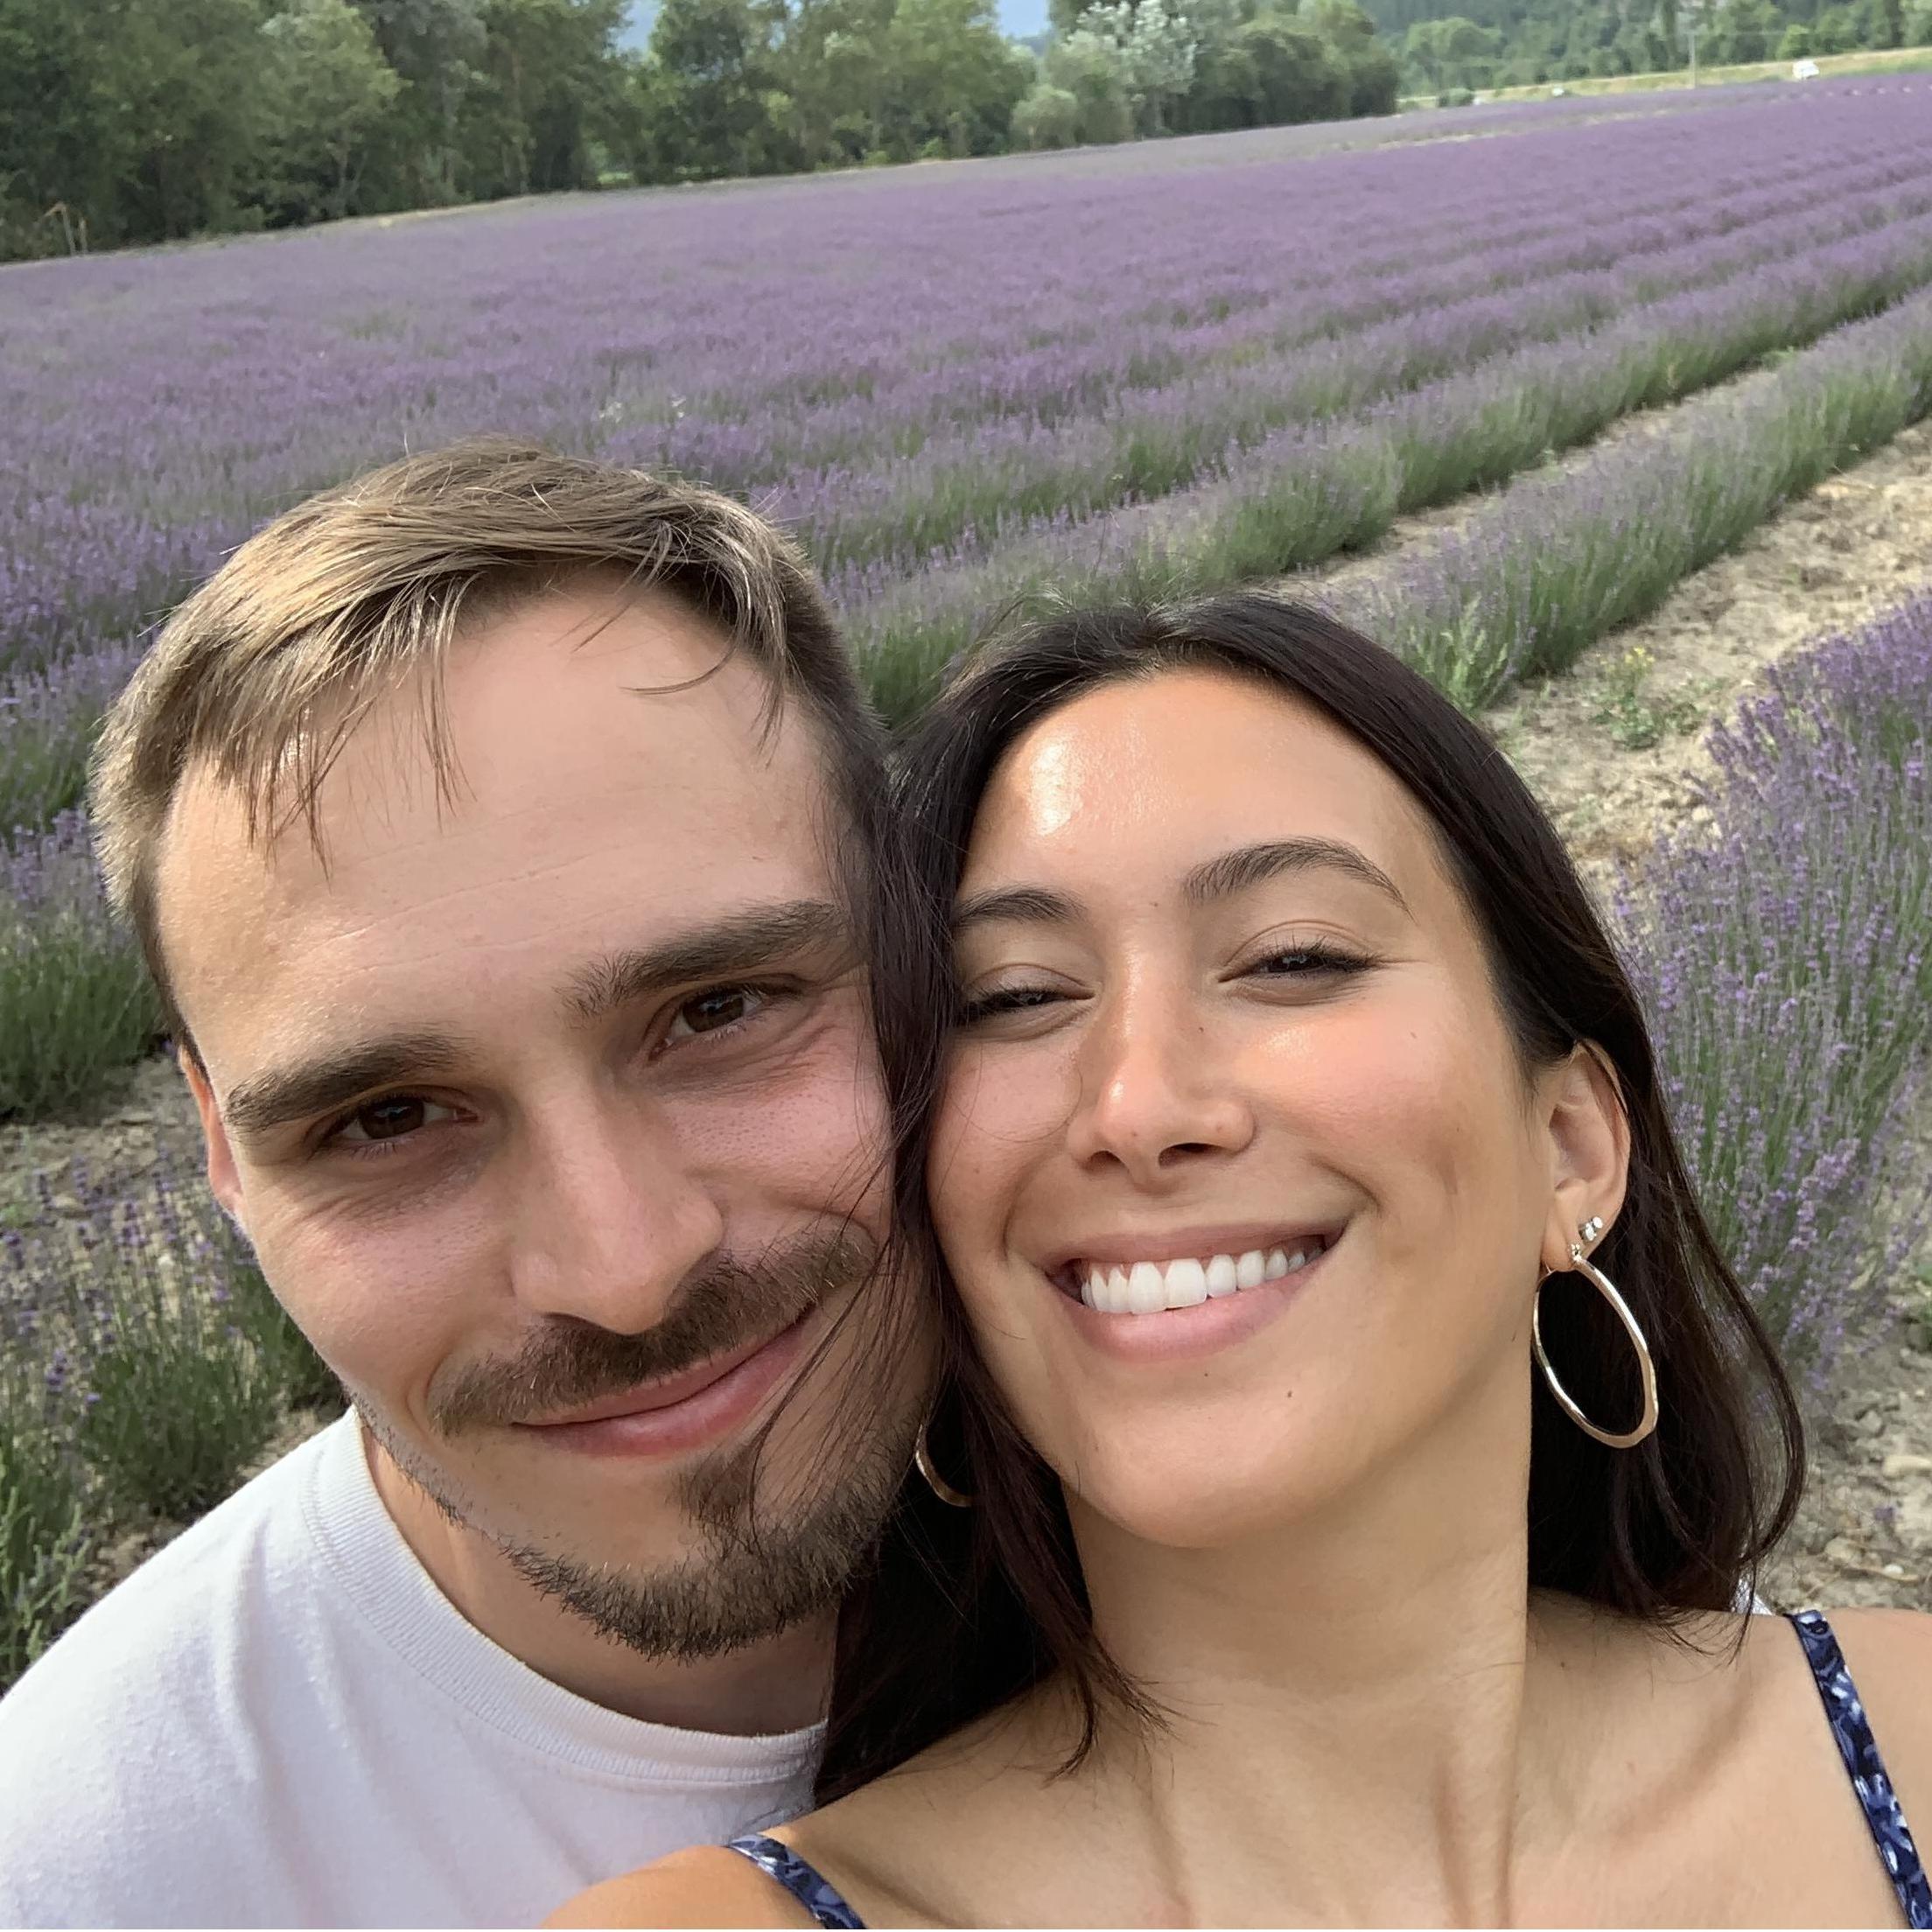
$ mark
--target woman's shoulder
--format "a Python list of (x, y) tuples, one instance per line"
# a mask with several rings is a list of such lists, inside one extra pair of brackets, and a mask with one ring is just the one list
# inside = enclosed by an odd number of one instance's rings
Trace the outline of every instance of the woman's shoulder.
[(1932, 1614), (1902, 1608), (1862, 1607), (1835, 1610), (1825, 1614), (1862, 1704), (1880, 1743), (1895, 1736), (1901, 1749), (1915, 1749), (1928, 1777), (1932, 1777)]
[(1919, 1831), (1932, 1834), (1932, 1614), (1900, 1608), (1860, 1607), (1830, 1611), (1825, 1618), (1890, 1783), (1908, 1823), (1916, 1819)]
[(802, 1904), (750, 1860), (723, 1846), (700, 1846), (682, 1851), (578, 1895), (544, 1923), (552, 1928), (792, 1928), (814, 1926), (815, 1920)]

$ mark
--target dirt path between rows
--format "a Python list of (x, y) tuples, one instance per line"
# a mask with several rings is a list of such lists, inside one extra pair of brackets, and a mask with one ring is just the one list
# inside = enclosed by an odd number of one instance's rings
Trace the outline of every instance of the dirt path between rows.
[[(1653, 617), (1593, 646), (1564, 676), (1515, 694), (1487, 719), (1497, 739), (1543, 799), (1595, 883), (1695, 808), (1690, 783), (1709, 766), (1698, 738), (1706, 722), (1728, 714), (1766, 668), (1817, 634), (1857, 625), (1932, 577), (1932, 424), (1908, 429), (1880, 453), (1791, 505), (1734, 552), (1684, 582)], [(1799, 1520), (1774, 1564), (1767, 1592), (1780, 1605), (1885, 1603), (1932, 1609), (1932, 1322), (1886, 1340), (1848, 1374), (1843, 1391), (1813, 1433), (1811, 1476)], [(131, 1189), (148, 1174), (193, 1167), (200, 1143), (192, 1108), (175, 1070), (158, 1059), (131, 1074), (124, 1088), (91, 1116), (58, 1124), (0, 1125), (0, 1226), (23, 1225), (39, 1209), (32, 1175), (82, 1159), (96, 1186)], [(1376, 556), (1466, 516), (1467, 503), (1403, 522)], [(56, 1180), (56, 1211), (79, 1209), (64, 1180)], [(1924, 1158), (1932, 1163), (1932, 1118), (1928, 1121)], [(1649, 422), (1622, 433), (1650, 433)]]

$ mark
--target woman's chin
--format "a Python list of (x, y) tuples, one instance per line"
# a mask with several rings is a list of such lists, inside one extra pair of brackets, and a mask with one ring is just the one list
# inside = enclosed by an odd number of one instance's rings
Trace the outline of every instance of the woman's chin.
[(1077, 1460), (1077, 1480), (1063, 1479), (1070, 1509), (1078, 1527), (1108, 1528), (1141, 1542), (1179, 1550), (1228, 1550), (1281, 1536), (1321, 1513), (1348, 1481), (1349, 1474), (1309, 1444), (1279, 1444), (1268, 1454), (1239, 1458), (1144, 1436), (1132, 1444), (1090, 1443)]

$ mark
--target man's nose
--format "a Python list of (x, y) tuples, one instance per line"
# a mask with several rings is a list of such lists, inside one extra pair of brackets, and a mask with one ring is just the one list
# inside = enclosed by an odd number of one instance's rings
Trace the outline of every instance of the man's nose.
[(513, 1266), (513, 1284), (520, 1304), (535, 1314), (573, 1317), (616, 1334), (640, 1334), (661, 1321), (682, 1284), (722, 1244), (725, 1223), (716, 1200), (690, 1173), (668, 1124), (609, 1101), (587, 1104), (532, 1126)]
[(1183, 990), (1142, 984), (1122, 990), (1104, 1004), (1080, 1053), (1081, 1094), (1068, 1126), (1069, 1151), (1083, 1166), (1117, 1166), (1139, 1186), (1158, 1191), (1203, 1160), (1241, 1151), (1253, 1137), (1255, 1120), (1234, 1068), (1224, 1064), (1206, 1023)]

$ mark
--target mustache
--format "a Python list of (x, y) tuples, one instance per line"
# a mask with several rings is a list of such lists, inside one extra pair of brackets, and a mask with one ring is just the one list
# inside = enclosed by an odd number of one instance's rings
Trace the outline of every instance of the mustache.
[(639, 1334), (622, 1334), (564, 1317), (536, 1332), (513, 1356), (470, 1364), (452, 1376), (446, 1389), (431, 1391), (427, 1418), (445, 1438), (547, 1417), (684, 1372), (738, 1348), (774, 1337), (831, 1297), (864, 1281), (876, 1263), (877, 1247), (849, 1226), (801, 1236), (768, 1250), (753, 1263), (723, 1256), (690, 1279), (662, 1320)]

